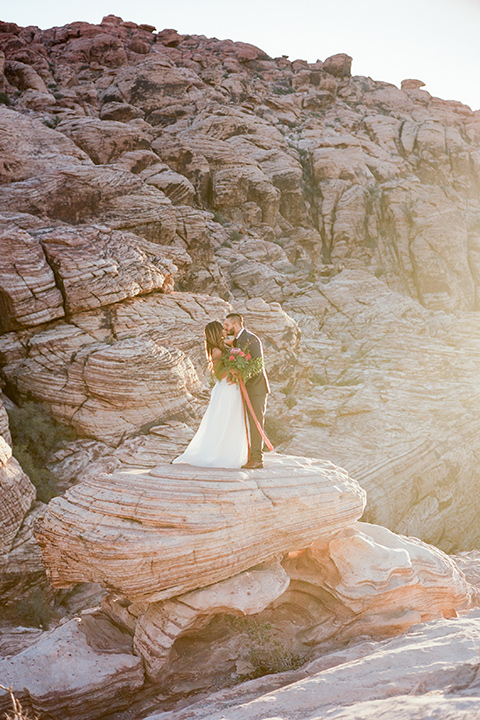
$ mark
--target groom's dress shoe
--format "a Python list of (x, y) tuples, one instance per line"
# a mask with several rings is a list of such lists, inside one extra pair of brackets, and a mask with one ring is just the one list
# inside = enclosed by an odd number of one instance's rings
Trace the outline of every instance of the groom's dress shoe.
[(261, 461), (255, 461), (251, 460), (242, 466), (242, 468), (247, 469), (259, 469), (263, 468), (263, 462)]

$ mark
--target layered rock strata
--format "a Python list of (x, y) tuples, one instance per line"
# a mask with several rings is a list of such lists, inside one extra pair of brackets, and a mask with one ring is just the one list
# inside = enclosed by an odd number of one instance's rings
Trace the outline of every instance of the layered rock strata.
[[(30, 646), (16, 655), (0, 659), (0, 672), (4, 685), (13, 687), (15, 695), (25, 709), (44, 715), (60, 716), (64, 718), (82, 718), (93, 720), (107, 713), (119, 711), (128, 705), (131, 695), (144, 684), (144, 674), (141, 659), (131, 653), (131, 638), (101, 614), (93, 612), (67, 622), (53, 631), (46, 633)], [(9, 696), (4, 690), (0, 690), (0, 707), (4, 710), (10, 710)]]
[(160, 465), (146, 473), (140, 469), (121, 470), (78, 483), (63, 496), (52, 500), (37, 533), (51, 582), (55, 587), (66, 587), (81, 581), (100, 582), (132, 600), (158, 601), (227, 578), (280, 553), (303, 548), (319, 537), (329, 537), (361, 516), (365, 502), (365, 493), (345, 472), (328, 462), (273, 455), (264, 470), (252, 475), (250, 471), (196, 468), (189, 466)]
[[(55, 416), (72, 425), (80, 435), (92, 437), (109, 444), (118, 444), (121, 439), (138, 431), (144, 425), (178, 416), (190, 417), (195, 411), (193, 394), (203, 389), (198, 376), (205, 377), (205, 359), (202, 338), (204, 325), (216, 317), (224, 318), (230, 307), (218, 298), (179, 293), (165, 295), (160, 293), (136, 300), (133, 304), (118, 305), (75, 315), (73, 323), (61, 323), (45, 330), (19, 335), (9, 333), (0, 338), (0, 354), (4, 363), (4, 373), (12, 393), (21, 398), (27, 394), (47, 407)], [(271, 323), (264, 337), (266, 349), (272, 357), (272, 368), (280, 374), (288, 374), (293, 364), (299, 333), (295, 325), (278, 306), (270, 307), (265, 303), (252, 303), (252, 316), (263, 315), (262, 323)], [(249, 318), (249, 302), (244, 314)]]
[(238, 687), (217, 693), (187, 708), (148, 715), (148, 720), (261, 720), (271, 716), (283, 720), (319, 720), (322, 716), (339, 720), (369, 720), (382, 712), (390, 718), (415, 720), (433, 713), (434, 717), (463, 717), (474, 720), (478, 711), (479, 695), (478, 662), (479, 614), (477, 610), (463, 618), (455, 620), (441, 619), (415, 628), (395, 639), (378, 643), (364, 641), (342, 650), (324, 654), (298, 671), (251, 681)]
[[(475, 500), (478, 403), (476, 385), (478, 278), (478, 178), (480, 137), (478, 111), (430, 96), (418, 79), (405, 80), (401, 88), (351, 74), (351, 58), (344, 53), (315, 63), (270, 57), (251, 45), (163, 31), (110, 16), (97, 25), (78, 23), (48, 30), (0, 24), (1, 82), (7, 105), (0, 108), (1, 206), (0, 361), (8, 395), (21, 404), (28, 396), (77, 429), (81, 436), (115, 446), (153, 423), (183, 420), (193, 424), (204, 400), (189, 361), (203, 380), (201, 325), (231, 308), (217, 299), (198, 300), (212, 294), (246, 310), (247, 321), (263, 336), (274, 391), (269, 405), (270, 431), (283, 451), (331, 458), (361, 480), (369, 494), (368, 518), (454, 551), (478, 544)], [(174, 282), (183, 295), (170, 305), (163, 301)], [(462, 490), (452, 494), (452, 479)], [(363, 299), (352, 305), (352, 294)]]
[[(258, 614), (284, 593), (289, 584), (289, 577), (277, 560), (254, 567), (249, 570), (217, 583), (179, 596), (161, 603), (151, 603), (142, 607), (137, 604), (129, 604), (120, 612), (122, 603), (105, 599), (102, 604), (104, 611), (116, 622), (126, 626), (132, 633), (135, 652), (143, 658), (148, 676), (152, 681), (165, 684), (165, 676), (171, 670), (172, 650), (177, 640), (185, 636), (195, 637), (202, 628), (208, 625), (214, 616), (223, 615), (243, 616)], [(219, 667), (219, 675), (225, 670)]]
[(12, 443), (3, 395), (0, 391), (0, 595), (5, 605), (15, 603), (23, 590), (28, 588), (37, 581), (45, 579), (40, 550), (33, 536), (33, 524), (43, 512), (44, 507), (43, 503), (36, 502), (36, 492), (35, 488), (12, 454)]
[[(311, 376), (312, 384), (288, 411), (290, 438), (279, 446), (282, 451), (328, 457), (351, 473), (369, 493), (366, 519), (386, 526), (399, 533), (419, 537), (449, 552), (476, 547), (479, 541), (476, 519), (480, 510), (474, 488), (477, 479), (476, 440), (480, 429), (478, 384), (480, 337), (476, 313), (464, 314), (460, 317), (427, 310), (411, 299), (391, 290), (380, 279), (373, 279), (361, 270), (346, 270), (327, 283), (311, 287), (286, 307), (302, 331), (302, 345), (306, 356), (315, 358)], [(458, 517), (464, 518), (466, 525), (458, 523)]]
[(0, 394), (0, 524), (1, 529), (0, 538), (0, 555), (7, 553), (12, 549), (17, 535), (25, 517), (36, 497), (35, 488), (16, 460), (12, 455), (11, 439), (7, 415), (1, 392)]
[[(397, 635), (415, 624), (439, 617), (455, 617), (457, 608), (468, 608), (477, 595), (453, 561), (437, 549), (413, 539), (401, 538), (381, 527), (355, 522), (364, 509), (365, 495), (358, 484), (331, 463), (272, 454), (262, 471), (225, 470), (161, 464), (149, 470), (125, 464), (102, 476), (91, 471), (62, 497), (52, 500), (35, 531), (52, 585), (62, 588), (81, 581), (99, 582), (111, 592), (102, 601), (103, 612), (133, 636), (133, 648), (144, 659), (147, 675), (166, 692), (185, 693), (192, 686), (199, 690), (211, 681), (211, 657), (225, 658), (215, 668), (217, 683), (242, 674), (239, 667), (249, 667), (248, 643), (238, 641), (246, 627), (225, 626), (219, 635), (212, 624), (217, 618), (221, 628), (227, 616), (254, 615), (259, 628), (272, 627), (283, 643), (304, 659), (325, 642), (346, 643), (361, 634), (377, 637)], [(178, 676), (180, 661), (182, 682)]]
[[(142, 603), (111, 595), (104, 598), (102, 608), (111, 619), (132, 634), (135, 651), (144, 659), (148, 677), (167, 691), (188, 692), (188, 687), (207, 688), (211, 682), (217, 682), (255, 669), (255, 658), (263, 654), (265, 663), (269, 652), (278, 655), (279, 671), (283, 650), (285, 666), (295, 655), (305, 661), (321, 647), (345, 644), (362, 636), (381, 637), (398, 635), (413, 625), (440, 617), (457, 617), (456, 608), (468, 608), (477, 595), (453, 562), (439, 550), (414, 539), (402, 538), (379, 526), (358, 523), (334, 535), (329, 542), (315, 541), (304, 551), (288, 553), (280, 564), (276, 561), (260, 565), (231, 578), (162, 602)], [(254, 614), (252, 624), (228, 622), (228, 616), (240, 617)], [(211, 658), (219, 659), (212, 675)], [(217, 630), (212, 619), (218, 619)]]
[[(31, 398), (77, 429), (80, 439), (57, 452), (50, 467), (63, 489), (82, 478), (65, 498), (53, 501), (39, 534), (54, 583), (66, 586), (83, 579), (100, 581), (112, 591), (103, 609), (133, 636), (133, 645), (101, 615), (92, 634), (112, 636), (100, 652), (68, 622), (40, 646), (3, 667), (23, 700), (39, 712), (86, 717), (121, 708), (144, 680), (132, 647), (144, 657), (149, 677), (172, 692), (187, 693), (208, 685), (213, 657), (230, 678), (252, 670), (242, 633), (231, 633), (224, 617), (252, 613), (259, 622), (272, 622), (287, 645), (302, 655), (327, 642), (351, 642), (359, 633), (391, 635), (438, 616), (452, 616), (477, 596), (443, 553), (375, 526), (354, 524), (364, 505), (363, 491), (343, 472), (324, 462), (277, 459), (277, 475), (179, 476), (165, 463), (185, 446), (208, 397), (202, 342), (202, 325), (236, 307), (262, 338), (273, 389), (269, 404), (269, 431), (283, 452), (332, 458), (368, 490), (366, 518), (453, 550), (478, 546), (477, 464), (479, 227), (480, 117), (464, 105), (431, 97), (420, 80), (405, 80), (400, 88), (351, 74), (351, 58), (343, 53), (315, 63), (271, 57), (251, 45), (163, 31), (108, 16), (98, 26), (80, 22), (48, 30), (0, 22), (0, 88), (5, 106), (0, 107), (0, 366), (6, 394), (19, 403)], [(32, 530), (44, 508), (33, 504), (33, 488), (12, 457), (5, 415), (0, 408), (3, 526), (2, 593), (41, 572)], [(48, 664), (65, 643), (77, 649), (61, 693), (34, 674), (35, 656)], [(341, 672), (291, 692), (308, 699), (298, 712), (313, 716), (319, 709), (308, 700), (326, 687), (325, 712), (332, 711), (327, 689), (343, 683)], [(250, 719), (267, 708), (290, 717), (297, 710), (270, 697), (245, 711)], [(358, 696), (396, 712), (376, 691)], [(427, 687), (435, 673), (416, 667)], [(413, 692), (411, 673), (399, 692)], [(448, 698), (440, 697), (438, 713), (447, 708)], [(458, 656), (471, 663), (464, 644)]]

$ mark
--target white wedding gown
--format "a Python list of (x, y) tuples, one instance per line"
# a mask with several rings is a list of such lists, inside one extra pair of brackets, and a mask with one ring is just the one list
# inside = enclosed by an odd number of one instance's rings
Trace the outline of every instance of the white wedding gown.
[(240, 389), (237, 384), (228, 384), (225, 378), (215, 382), (208, 406), (197, 431), (183, 454), (173, 460), (173, 463), (182, 463), (204, 467), (239, 468), (248, 461), (248, 441), (242, 399)]

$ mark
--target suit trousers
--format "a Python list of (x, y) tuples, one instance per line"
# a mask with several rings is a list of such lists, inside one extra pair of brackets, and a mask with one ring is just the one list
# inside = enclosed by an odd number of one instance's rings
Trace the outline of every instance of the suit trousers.
[[(247, 412), (250, 430), (250, 453), (249, 460), (255, 461), (255, 462), (263, 460), (263, 439), (247, 407)], [(252, 406), (258, 421), (263, 431), (264, 425), (264, 420), (266, 408), (267, 395), (264, 393), (249, 395)]]

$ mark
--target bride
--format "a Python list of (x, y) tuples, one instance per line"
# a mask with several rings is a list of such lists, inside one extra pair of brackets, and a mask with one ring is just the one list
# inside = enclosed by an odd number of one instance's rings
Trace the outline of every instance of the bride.
[(173, 460), (173, 463), (182, 463), (205, 467), (239, 468), (247, 462), (249, 453), (246, 421), (239, 384), (227, 382), (227, 372), (222, 370), (222, 359), (227, 349), (224, 339), (223, 325), (218, 321), (214, 321), (207, 324), (204, 330), (205, 338), (205, 350), (209, 368), (216, 379), (208, 406), (196, 433), (183, 454)]

